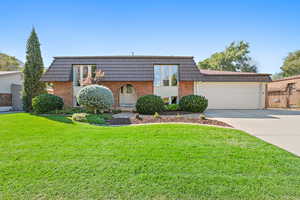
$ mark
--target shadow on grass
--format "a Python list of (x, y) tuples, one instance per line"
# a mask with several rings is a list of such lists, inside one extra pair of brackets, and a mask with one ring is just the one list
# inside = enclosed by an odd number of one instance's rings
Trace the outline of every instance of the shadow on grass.
[(50, 114), (52, 115), (48, 114), (50, 115), (38, 115), (38, 116), (42, 117), (55, 121), (64, 123), (73, 124), (74, 122), (69, 118), (68, 117), (70, 116), (64, 115), (54, 115)]

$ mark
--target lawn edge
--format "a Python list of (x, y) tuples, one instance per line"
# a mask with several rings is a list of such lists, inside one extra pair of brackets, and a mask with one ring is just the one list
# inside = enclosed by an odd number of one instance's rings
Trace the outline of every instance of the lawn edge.
[(205, 126), (221, 128), (237, 130), (244, 131), (242, 130), (237, 128), (231, 127), (222, 126), (216, 125), (202, 124), (198, 123), (194, 123), (178, 122), (165, 122), (161, 123), (159, 122), (156, 122), (152, 123), (147, 123), (133, 124), (117, 125), (107, 125), (110, 127), (117, 127), (132, 126), (136, 126), (153, 125), (170, 124), (176, 124), (181, 125), (179, 124), (186, 125), (190, 125)]

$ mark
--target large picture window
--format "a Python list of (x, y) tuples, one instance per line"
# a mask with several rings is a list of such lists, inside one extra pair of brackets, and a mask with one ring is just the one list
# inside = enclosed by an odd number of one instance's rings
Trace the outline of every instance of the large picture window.
[(89, 77), (95, 78), (96, 72), (96, 65), (92, 64), (88, 65), (73, 65), (73, 73), (74, 71), (73, 78), (73, 82), (74, 86), (81, 86), (84, 80)]
[(176, 65), (154, 65), (154, 85), (157, 86), (177, 86), (178, 84), (178, 66)]

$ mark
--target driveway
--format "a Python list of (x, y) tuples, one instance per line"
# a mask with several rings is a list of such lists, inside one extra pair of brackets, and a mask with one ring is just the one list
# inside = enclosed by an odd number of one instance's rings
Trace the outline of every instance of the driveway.
[(236, 128), (243, 130), (253, 135), (270, 143), (280, 147), (297, 155), (300, 156), (300, 111), (282, 110), (277, 110), (269, 109), (267, 110), (207, 110), (206, 114), (208, 118), (212, 118), (223, 121), (230, 124)]

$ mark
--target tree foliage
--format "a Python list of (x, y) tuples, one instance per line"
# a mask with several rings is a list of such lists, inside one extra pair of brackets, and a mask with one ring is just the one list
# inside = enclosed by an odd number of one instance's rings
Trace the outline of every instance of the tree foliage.
[(23, 69), (24, 76), (23, 99), (24, 110), (29, 112), (32, 111), (32, 99), (40, 94), (45, 93), (45, 83), (41, 82), (40, 79), (43, 73), (44, 69), (43, 61), (42, 59), (39, 40), (34, 28), (33, 28), (30, 36), (28, 40), (27, 39), (26, 52), (26, 60), (24, 70)]
[(21, 70), (21, 65), (23, 65), (23, 63), (21, 61), (14, 57), (3, 53), (0, 53), (0, 71), (17, 71)]
[(300, 50), (293, 52), (289, 53), (289, 54), (285, 59), (283, 65), (281, 67), (282, 73), (284, 77), (292, 76), (300, 74)]
[(215, 53), (209, 58), (206, 59), (198, 63), (198, 67), (202, 69), (208, 69), (224, 71), (231, 71), (252, 72), (257, 72), (257, 67), (254, 63), (252, 59), (248, 54), (250, 53), (249, 48), (249, 43), (248, 43), (244, 41), (240, 41), (238, 42), (232, 42), (224, 51)]
[(281, 72), (276, 73), (272, 74), (272, 80), (278, 80), (283, 78), (283, 73)]

